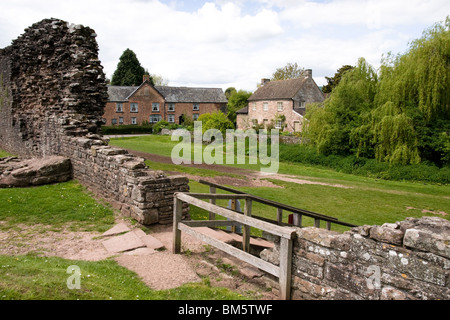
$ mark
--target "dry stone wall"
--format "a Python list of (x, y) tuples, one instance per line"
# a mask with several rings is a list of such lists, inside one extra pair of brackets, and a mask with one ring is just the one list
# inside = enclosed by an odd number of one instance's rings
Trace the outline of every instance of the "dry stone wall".
[[(125, 214), (133, 217), (142, 224), (170, 223), (172, 219), (173, 193), (179, 191), (188, 191), (188, 179), (180, 176), (166, 176), (162, 171), (150, 171), (142, 158), (135, 157), (124, 150), (108, 146), (109, 140), (100, 134), (103, 112), (107, 99), (107, 89), (102, 66), (98, 58), (98, 47), (94, 30), (80, 25), (74, 25), (58, 19), (46, 19), (27, 28), (23, 34), (8, 47), (0, 50), (0, 148), (23, 157), (44, 157), (56, 155), (69, 158), (72, 164), (73, 176), (97, 195), (106, 199)], [(184, 215), (188, 215), (187, 205), (184, 209)]]
[[(294, 299), (353, 300), (450, 300), (450, 221), (436, 217), (422, 217), (421, 219), (411, 218), (393, 224), (389, 223), (379, 226), (361, 226), (344, 233), (340, 233), (312, 227), (298, 229), (293, 251), (292, 275), (292, 295)], [(279, 263), (279, 245), (272, 250), (266, 250), (261, 253), (262, 258), (273, 263)]]

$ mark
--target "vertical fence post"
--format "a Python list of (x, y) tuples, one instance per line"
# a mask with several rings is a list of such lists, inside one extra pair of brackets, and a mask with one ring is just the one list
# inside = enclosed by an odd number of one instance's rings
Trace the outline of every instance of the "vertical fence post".
[(281, 225), (282, 221), (282, 215), (283, 209), (279, 208), (277, 208), (277, 219), (278, 225)]
[(174, 196), (174, 210), (173, 217), (174, 215), (173, 230), (173, 253), (178, 255), (181, 251), (181, 230), (178, 229), (178, 225), (182, 218), (182, 201), (178, 199), (176, 193)]
[(279, 276), (280, 294), (282, 300), (290, 300), (291, 296), (291, 281), (292, 259), (292, 239), (287, 239), (281, 236), (280, 241), (280, 272)]
[[(209, 212), (209, 220), (215, 220), (215, 213), (213, 212)], [(209, 187), (210, 191), (211, 194), (215, 194), (216, 192), (216, 187), (211, 186)], [(211, 199), (208, 201), (212, 204), (216, 204), (216, 199)]]
[(298, 214), (299, 213), (294, 213), (293, 216), (293, 223), (295, 226), (302, 227), (302, 215)]
[[(250, 250), (250, 226), (244, 225), (243, 230), (243, 249), (245, 252), (249, 252)], [(244, 215), (250, 217), (251, 217), (252, 205), (252, 201), (250, 198), (246, 198), (245, 200)]]

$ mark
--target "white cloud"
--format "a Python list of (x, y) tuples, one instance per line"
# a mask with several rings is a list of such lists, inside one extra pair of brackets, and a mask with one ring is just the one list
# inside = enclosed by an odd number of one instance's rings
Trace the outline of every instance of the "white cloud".
[(233, 1), (223, 0), (197, 1), (193, 2), (168, 0), (89, 0), (67, 1), (45, 0), (40, 1), (16, 0), (2, 3), (0, 14), (0, 47), (6, 46), (21, 34), (26, 27), (45, 18), (54, 17), (93, 28), (97, 32), (101, 59), (107, 76), (111, 77), (124, 50), (129, 47), (136, 53), (143, 66), (169, 80), (171, 85), (222, 87), (234, 86), (239, 89), (254, 90), (262, 77), (270, 77), (276, 68), (284, 66), (288, 62), (297, 62), (300, 66), (313, 69), (313, 74), (318, 84), (324, 84), (324, 77), (332, 75), (343, 64), (356, 64), (358, 57), (364, 57), (372, 64), (378, 64), (382, 54), (389, 51), (398, 52), (405, 49), (408, 42), (420, 36), (423, 29), (444, 18), (450, 10), (448, 1), (435, 0), (426, 2), (417, 0), (402, 1), (382, 0), (369, 0), (365, 1), (347, 0), (316, 1), (308, 0), (245, 0)]

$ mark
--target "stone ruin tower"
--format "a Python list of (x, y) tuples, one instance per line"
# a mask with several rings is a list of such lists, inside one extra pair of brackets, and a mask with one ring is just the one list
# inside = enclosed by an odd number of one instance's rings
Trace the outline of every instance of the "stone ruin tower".
[[(43, 20), (26, 29), (24, 33), (9, 46), (0, 50), (0, 148), (22, 157), (43, 157), (57, 155), (69, 158), (72, 165), (73, 177), (97, 195), (105, 199), (124, 214), (133, 217), (142, 224), (163, 223), (170, 223), (172, 220), (173, 192), (188, 190), (188, 179), (180, 176), (167, 177), (163, 172), (150, 170), (144, 163), (144, 159), (133, 156), (125, 150), (108, 146), (109, 140), (101, 135), (102, 114), (108, 97), (103, 68), (98, 57), (98, 48), (95, 31), (88, 27), (70, 24), (64, 21), (52, 18)], [(189, 214), (186, 207), (185, 215)]]

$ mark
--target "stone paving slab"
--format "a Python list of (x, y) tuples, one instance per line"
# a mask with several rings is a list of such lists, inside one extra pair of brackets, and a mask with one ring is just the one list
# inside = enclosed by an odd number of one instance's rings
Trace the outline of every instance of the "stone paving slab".
[(102, 242), (107, 251), (112, 253), (116, 253), (128, 251), (146, 246), (139, 236), (138, 236), (133, 232), (128, 232), (128, 233), (118, 236), (109, 239)]
[(123, 223), (119, 223), (112, 228), (103, 233), (102, 236), (110, 236), (120, 234), (125, 232), (129, 232), (131, 230)]
[(145, 233), (143, 230), (139, 229), (132, 230), (144, 243), (147, 247), (155, 250), (164, 248), (164, 244), (160, 241), (154, 237)]

